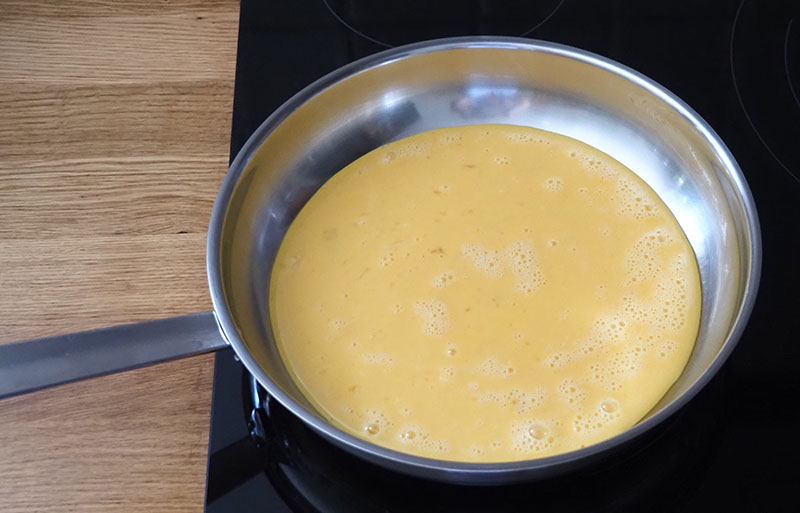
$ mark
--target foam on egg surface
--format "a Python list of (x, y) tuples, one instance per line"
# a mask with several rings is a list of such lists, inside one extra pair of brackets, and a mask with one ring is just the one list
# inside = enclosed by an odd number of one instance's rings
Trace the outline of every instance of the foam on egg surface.
[(313, 196), (290, 227), (275, 259), (270, 290), (270, 317), (282, 357), (299, 387), (331, 422), (354, 435), (395, 450), (439, 459), (492, 462), (537, 458), (578, 449), (618, 434), (642, 419), (677, 379), (691, 352), (699, 325), (701, 290), (696, 261), (688, 241), (666, 205), (641, 179), (614, 159), (574, 139), (531, 128), (506, 125), (476, 125), (429, 131), (376, 149), (336, 174)]

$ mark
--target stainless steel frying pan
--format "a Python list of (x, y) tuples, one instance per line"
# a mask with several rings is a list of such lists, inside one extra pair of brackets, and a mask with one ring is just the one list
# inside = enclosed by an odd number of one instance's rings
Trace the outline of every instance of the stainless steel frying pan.
[[(720, 368), (737, 342), (753, 306), (760, 272), (761, 248), (757, 215), (749, 189), (736, 162), (718, 136), (690, 107), (659, 85), (628, 68), (594, 54), (555, 44), (523, 39), (486, 37), (437, 40), (401, 47), (361, 59), (318, 80), (287, 101), (258, 128), (235, 159), (223, 183), (212, 214), (207, 246), (207, 270), (214, 311), (205, 313), (0, 346), (0, 397), (230, 346), (269, 394), (329, 441), (372, 462), (410, 474), (443, 481), (478, 484), (507, 483), (562, 472), (603, 456), (654, 427), (692, 398)], [(655, 408), (636, 426), (613, 438), (581, 450), (546, 458), (502, 464), (466, 464), (422, 458), (379, 447), (337, 429), (320, 416), (298, 390), (279, 356), (270, 327), (267, 304), (270, 273), (276, 250), (289, 224), (308, 198), (337, 170), (380, 145), (427, 129), (475, 123), (505, 123), (532, 126), (572, 136), (606, 152), (640, 175), (669, 206), (691, 242), (700, 267), (703, 294), (701, 326), (695, 347), (683, 374)]]

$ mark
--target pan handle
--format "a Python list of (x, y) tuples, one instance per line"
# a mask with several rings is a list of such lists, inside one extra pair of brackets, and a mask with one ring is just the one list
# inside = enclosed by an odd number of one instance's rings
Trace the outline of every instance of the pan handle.
[(213, 351), (226, 347), (227, 343), (219, 329), (213, 311), (157, 320), (117, 326), (46, 338), (0, 345), (0, 399), (77, 380), (126, 370), (174, 359)]

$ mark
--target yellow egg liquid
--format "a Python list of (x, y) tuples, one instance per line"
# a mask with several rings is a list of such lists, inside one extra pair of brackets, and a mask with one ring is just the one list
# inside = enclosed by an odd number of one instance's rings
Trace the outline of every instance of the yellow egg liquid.
[(301, 390), (328, 420), (356, 436), (391, 449), (437, 459), (478, 462), (499, 462), (536, 458), (574, 450), (614, 436), (635, 424), (655, 405), (681, 373), (692, 350), (699, 326), (701, 291), (695, 256), (677, 221), (657, 195), (631, 171), (607, 155), (574, 139), (535, 129), (508, 125), (476, 125), (428, 131), (378, 148), (338, 172), (307, 203), (289, 229), (277, 254), (270, 286), (270, 315), (280, 352)]

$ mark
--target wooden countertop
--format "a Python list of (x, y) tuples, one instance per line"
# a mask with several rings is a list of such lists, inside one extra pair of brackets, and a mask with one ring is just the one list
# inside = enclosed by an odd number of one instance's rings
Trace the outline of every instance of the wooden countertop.
[[(239, 5), (236, 0), (75, 0), (0, 0), (0, 343), (211, 309), (204, 269), (206, 228), (215, 196), (228, 162)], [(96, 511), (203, 511), (213, 363), (212, 354), (37, 392), (0, 402), (0, 512)]]

